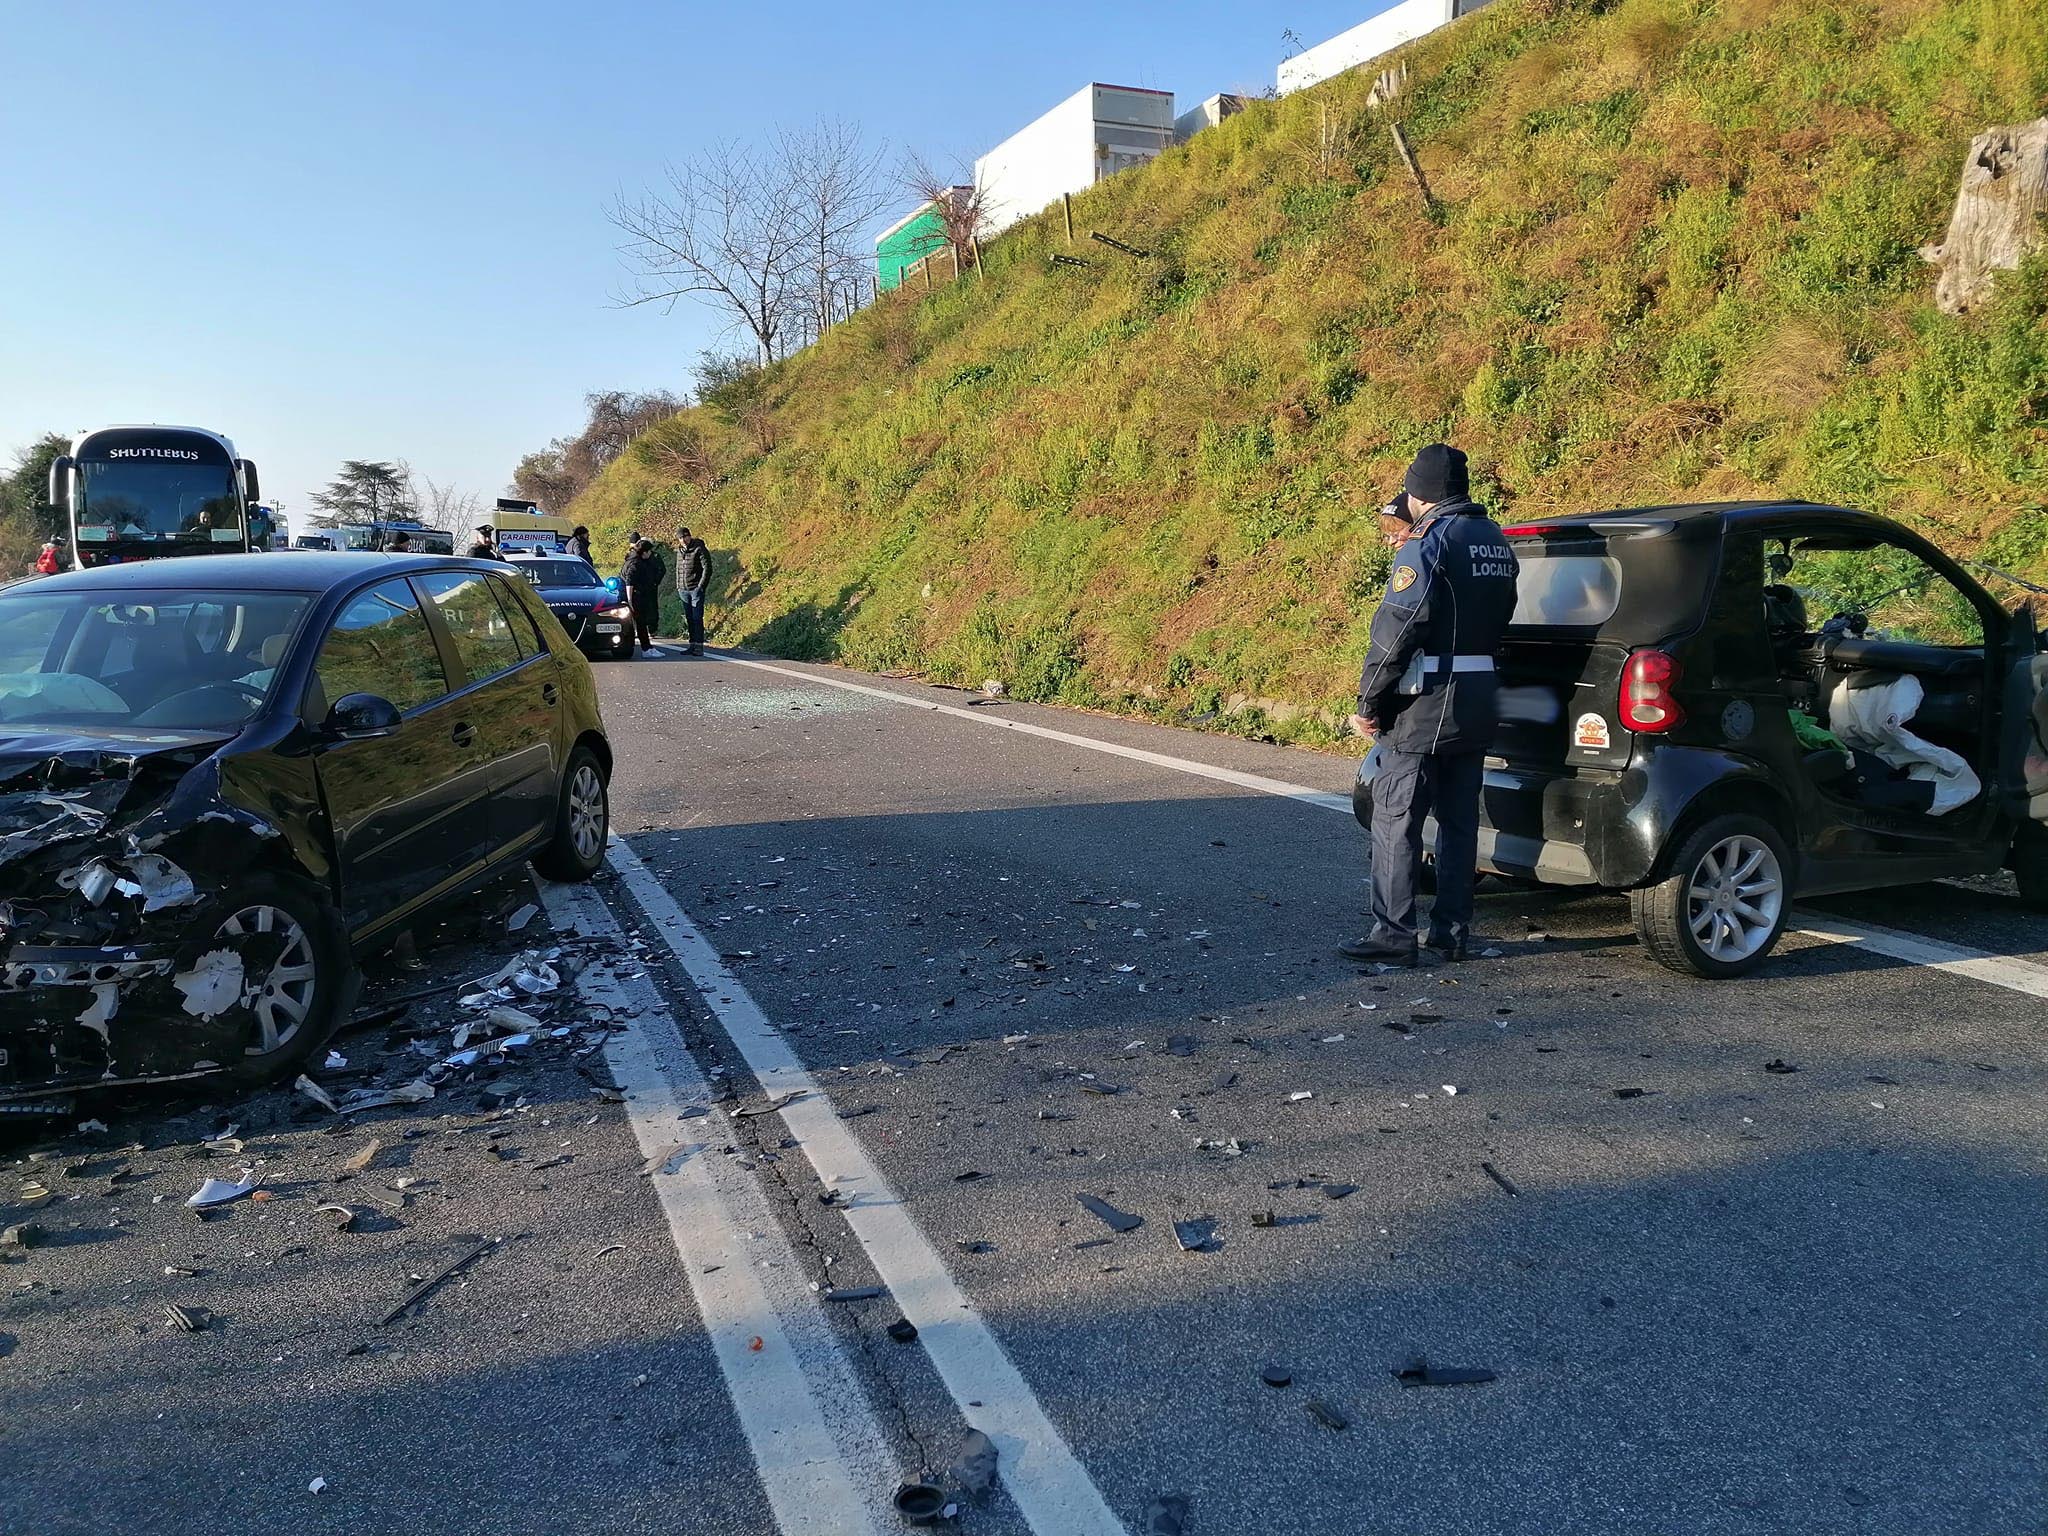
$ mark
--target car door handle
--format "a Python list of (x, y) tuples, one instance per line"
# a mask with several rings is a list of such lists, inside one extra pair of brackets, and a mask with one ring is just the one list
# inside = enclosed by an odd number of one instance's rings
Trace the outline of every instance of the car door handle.
[(558, 702), (559, 692), (557, 685), (552, 682), (542, 684), (541, 692), (545, 703), (551, 706)]
[(474, 744), (476, 737), (475, 727), (465, 722), (457, 722), (451, 733), (451, 740), (459, 747), (468, 748)]

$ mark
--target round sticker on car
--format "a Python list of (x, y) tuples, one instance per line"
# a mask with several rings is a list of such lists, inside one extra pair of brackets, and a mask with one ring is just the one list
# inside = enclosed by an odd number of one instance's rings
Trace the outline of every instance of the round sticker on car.
[(1580, 716), (1574, 726), (1574, 742), (1578, 747), (1599, 750), (1608, 749), (1611, 745), (1611, 732), (1608, 722), (1598, 713), (1588, 713)]

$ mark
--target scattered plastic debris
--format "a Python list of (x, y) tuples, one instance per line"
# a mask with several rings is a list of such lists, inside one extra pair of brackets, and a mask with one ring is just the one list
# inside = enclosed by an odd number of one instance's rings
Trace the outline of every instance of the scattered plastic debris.
[(1154, 1498), (1147, 1509), (1143, 1536), (1186, 1536), (1190, 1502), (1184, 1494), (1165, 1494)]
[(1245, 1145), (1236, 1137), (1218, 1139), (1206, 1138), (1195, 1138), (1193, 1144), (1196, 1150), (1217, 1153), (1230, 1158), (1240, 1156), (1246, 1151)]
[(507, 932), (516, 934), (522, 932), (539, 912), (539, 907), (531, 902), (522, 905), (511, 914), (506, 923)]
[(841, 1287), (826, 1288), (822, 1293), (822, 1299), (828, 1302), (849, 1302), (876, 1299), (886, 1294), (885, 1288), (881, 1286)]
[(918, 1338), (918, 1329), (906, 1319), (900, 1318), (886, 1325), (885, 1331), (890, 1338), (896, 1342), (906, 1344), (913, 1342)]
[(894, 1498), (894, 1507), (906, 1524), (917, 1526), (930, 1525), (940, 1519), (947, 1502), (941, 1490), (932, 1484), (906, 1482), (899, 1487)]
[(1455, 1085), (1445, 1084), (1441, 1086), (1441, 1092), (1448, 1097), (1453, 1097), (1457, 1095), (1459, 1091)]
[(1209, 1251), (1213, 1247), (1216, 1223), (1209, 1216), (1173, 1221), (1174, 1234), (1181, 1251), (1192, 1253)]
[(1323, 1184), (1321, 1188), (1324, 1195), (1332, 1201), (1340, 1201), (1357, 1191), (1359, 1187), (1353, 1184), (1332, 1182)]
[(1289, 1093), (1287, 1101), (1291, 1103), (1312, 1100), (1314, 1096), (1313, 1090), (1297, 1090)]
[(330, 1214), (336, 1217), (333, 1230), (338, 1233), (352, 1232), (360, 1213), (355, 1207), (336, 1203), (316, 1205), (316, 1214)]
[(409, 1105), (426, 1102), (436, 1096), (433, 1084), (422, 1078), (388, 1089), (359, 1089), (346, 1094), (336, 1103), (339, 1113), (355, 1113), (377, 1108)]
[(308, 1098), (330, 1113), (338, 1113), (338, 1106), (336, 1102), (323, 1087), (308, 1076), (302, 1073), (295, 1080), (293, 1084), (294, 1091)]
[(1496, 1168), (1491, 1162), (1482, 1161), (1479, 1166), (1484, 1174), (1510, 1196), (1518, 1196), (1520, 1192), (1516, 1185)]
[(1797, 1066), (1780, 1059), (1772, 1059), (1764, 1064), (1763, 1070), (1768, 1073), (1780, 1075), (1795, 1073), (1800, 1070)]
[(1623, 1100), (1636, 1099), (1647, 1095), (1649, 1090), (1638, 1087), (1620, 1087), (1612, 1090), (1613, 1097)]
[(324, 1491), (328, 1485), (324, 1476), (317, 1476), (308, 1484), (307, 1491), (316, 1495)]
[(203, 1308), (166, 1303), (165, 1310), (173, 1326), (180, 1331), (187, 1333), (197, 1333), (205, 1330), (210, 1320), (209, 1314)]
[(1393, 1370), (1394, 1377), (1405, 1387), (1433, 1387), (1487, 1383), (1497, 1380), (1497, 1373), (1489, 1369), (1472, 1367), (1443, 1367), (1430, 1365), (1426, 1358), (1418, 1355)]
[(1333, 1431), (1345, 1431), (1349, 1426), (1349, 1418), (1333, 1406), (1322, 1400), (1313, 1398), (1308, 1400), (1305, 1406), (1308, 1413), (1316, 1422)]
[(985, 1500), (994, 1485), (998, 1456), (997, 1448), (987, 1435), (978, 1429), (969, 1428), (964, 1435), (946, 1477), (947, 1486), (961, 1499), (978, 1504)]
[(1275, 1363), (1269, 1363), (1262, 1367), (1259, 1379), (1270, 1388), (1280, 1389), (1290, 1386), (1292, 1382), (1291, 1372), (1285, 1367)]
[(429, 1295), (447, 1280), (498, 1244), (500, 1239), (469, 1236), (457, 1239), (474, 1243), (459, 1256), (431, 1274), (379, 1319), (378, 1326), (388, 1326)]
[(1143, 1224), (1143, 1218), (1121, 1210), (1092, 1195), (1083, 1193), (1076, 1195), (1076, 1199), (1083, 1207), (1119, 1234), (1134, 1230)]
[(80, 1121), (77, 1126), (78, 1133), (82, 1135), (108, 1133), (109, 1128), (105, 1122), (96, 1118)]
[(1251, 1214), (1250, 1221), (1252, 1228), (1271, 1228), (1276, 1226), (1276, 1214), (1272, 1209), (1261, 1211), (1256, 1211)]
[(361, 1149), (345, 1160), (342, 1165), (343, 1172), (348, 1175), (359, 1174), (366, 1171), (374, 1162), (382, 1147), (381, 1140), (373, 1138)]
[(0, 1252), (9, 1254), (23, 1252), (35, 1246), (42, 1235), (41, 1229), (35, 1222), (20, 1222), (0, 1229)]
[(240, 1181), (229, 1181), (207, 1177), (198, 1190), (185, 1201), (188, 1208), (203, 1209), (223, 1205), (255, 1193), (259, 1181), (251, 1170), (243, 1169)]

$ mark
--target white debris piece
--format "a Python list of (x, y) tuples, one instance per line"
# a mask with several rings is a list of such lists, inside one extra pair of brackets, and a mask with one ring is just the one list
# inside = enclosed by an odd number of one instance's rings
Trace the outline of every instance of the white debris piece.
[(215, 949), (202, 954), (190, 969), (173, 977), (173, 985), (185, 996), (184, 1007), (187, 1012), (206, 1019), (215, 1017), (237, 1003), (244, 992), (244, 967), (241, 955), (233, 949)]
[(1447, 1096), (1455, 1096), (1459, 1091), (1455, 1085), (1447, 1085), (1441, 1085), (1441, 1091)]
[(308, 1485), (308, 1493), (318, 1494), (324, 1491), (328, 1485), (324, 1476), (316, 1476)]
[(184, 1202), (188, 1208), (207, 1208), (232, 1202), (253, 1193), (260, 1182), (251, 1169), (244, 1168), (236, 1181), (206, 1178), (200, 1188)]
[(1292, 1091), (1288, 1097), (1288, 1102), (1299, 1102), (1309, 1100), (1314, 1097), (1313, 1091), (1309, 1090)]
[(323, 1087), (308, 1076), (302, 1073), (296, 1079), (293, 1085), (294, 1089), (331, 1113), (339, 1111), (335, 1101)]
[(423, 1078), (389, 1089), (360, 1089), (352, 1091), (340, 1100), (337, 1107), (340, 1113), (350, 1113), (388, 1106), (416, 1104), (432, 1099), (435, 1094), (434, 1086)]
[(526, 903), (511, 914), (507, 921), (507, 932), (520, 933), (538, 913), (539, 909), (536, 904)]
[(143, 912), (147, 913), (170, 907), (192, 904), (199, 900), (199, 894), (189, 873), (161, 854), (143, 853), (134, 855), (124, 861), (129, 880), (144, 900)]

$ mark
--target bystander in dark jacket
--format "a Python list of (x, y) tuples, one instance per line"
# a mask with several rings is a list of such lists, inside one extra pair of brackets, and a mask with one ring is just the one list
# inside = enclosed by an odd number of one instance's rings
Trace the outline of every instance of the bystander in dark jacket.
[(686, 527), (678, 531), (676, 585), (688, 625), (689, 654), (702, 656), (704, 643), (704, 606), (712, 569), (711, 554), (705, 542)]
[(651, 540), (641, 539), (634, 545), (625, 562), (621, 573), (634, 623), (638, 643), (644, 655), (660, 656), (653, 640), (659, 624), (659, 595), (661, 583), (666, 575), (666, 567)]

